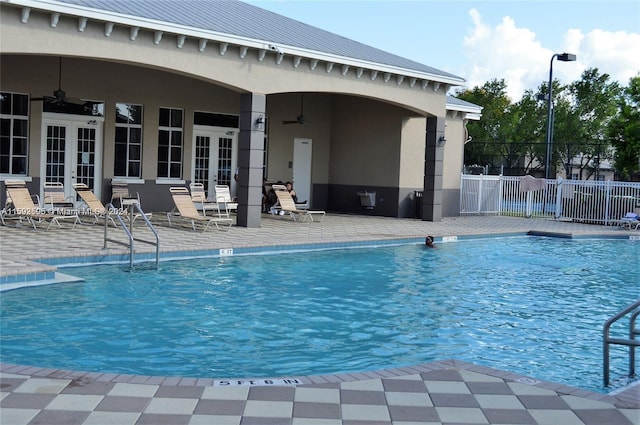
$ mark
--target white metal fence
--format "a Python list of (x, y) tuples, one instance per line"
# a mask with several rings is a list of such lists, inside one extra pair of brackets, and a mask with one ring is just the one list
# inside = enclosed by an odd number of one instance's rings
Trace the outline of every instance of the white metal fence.
[(618, 220), (627, 213), (640, 208), (640, 183), (605, 181), (555, 180), (544, 180), (542, 189), (525, 191), (520, 177), (504, 176), (462, 175), (461, 187), (460, 215), (477, 214), (487, 214), (532, 217), (550, 218), (600, 224), (609, 224), (613, 220)]

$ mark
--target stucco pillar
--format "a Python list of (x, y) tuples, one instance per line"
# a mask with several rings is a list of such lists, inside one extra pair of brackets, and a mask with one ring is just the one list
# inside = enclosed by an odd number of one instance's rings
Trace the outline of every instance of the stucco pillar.
[(438, 222), (442, 220), (442, 196), (443, 176), (444, 142), (438, 140), (444, 136), (445, 124), (445, 117), (427, 117), (426, 139), (425, 160), (425, 172), (424, 189), (422, 201), (422, 220)]
[(264, 123), (260, 129), (256, 122), (260, 116), (264, 116), (266, 108), (266, 94), (249, 93), (241, 95), (240, 117), (239, 124), (240, 128), (238, 150), (238, 162), (239, 172), (237, 186), (238, 205), (237, 220), (237, 226), (253, 228), (260, 227), (262, 199), (263, 156), (264, 146)]

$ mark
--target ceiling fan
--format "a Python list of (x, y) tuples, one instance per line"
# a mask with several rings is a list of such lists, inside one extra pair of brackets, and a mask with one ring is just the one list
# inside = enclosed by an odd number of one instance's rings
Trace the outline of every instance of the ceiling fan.
[(283, 120), (282, 123), (283, 125), (294, 124), (305, 124), (306, 120), (306, 117), (304, 116), (303, 109), (303, 95), (301, 92), (301, 100), (300, 113), (295, 120)]
[(58, 104), (73, 104), (84, 105), (85, 103), (84, 101), (78, 98), (72, 97), (67, 97), (66, 92), (61, 89), (62, 62), (62, 56), (59, 59), (59, 80), (58, 89), (53, 92), (53, 96), (43, 96), (39, 98), (31, 98), (31, 101), (43, 101)]

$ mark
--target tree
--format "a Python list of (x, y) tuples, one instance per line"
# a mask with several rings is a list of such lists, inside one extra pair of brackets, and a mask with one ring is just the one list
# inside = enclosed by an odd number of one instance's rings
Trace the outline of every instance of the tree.
[(607, 136), (607, 127), (617, 112), (616, 103), (620, 93), (620, 88), (618, 83), (610, 81), (610, 76), (606, 74), (600, 74), (597, 68), (589, 68), (582, 73), (581, 79), (560, 90), (564, 91), (556, 102), (554, 121), (554, 150), (555, 156), (554, 167), (560, 162), (565, 169), (566, 175), (570, 175), (572, 168), (578, 167), (581, 178), (589, 178), (591, 174), (598, 172), (602, 159), (609, 159), (611, 155)]
[(608, 140), (615, 149), (614, 160), (614, 166), (618, 175), (623, 179), (628, 180), (640, 180), (640, 136), (640, 75), (630, 79), (629, 85), (623, 91), (618, 99), (618, 113), (610, 122), (607, 129)]
[(509, 127), (511, 101), (506, 93), (506, 84), (504, 80), (493, 79), (482, 86), (456, 93), (456, 97), (483, 107), (481, 119), (477, 121), (469, 122), (467, 126), (469, 133), (473, 137), (473, 141), (465, 145), (464, 163), (468, 165), (487, 165), (493, 170), (499, 169), (504, 155), (504, 146), (510, 138), (506, 134)]

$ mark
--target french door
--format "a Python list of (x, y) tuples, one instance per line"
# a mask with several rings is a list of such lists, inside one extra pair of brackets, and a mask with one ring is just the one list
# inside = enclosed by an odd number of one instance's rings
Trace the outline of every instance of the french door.
[(213, 189), (215, 185), (228, 185), (234, 194), (236, 181), (233, 178), (235, 171), (237, 152), (237, 131), (226, 129), (216, 129), (204, 126), (194, 126), (193, 152), (192, 159), (193, 168), (192, 177), (192, 182), (203, 184), (208, 197), (211, 199), (214, 194)]
[(72, 184), (79, 183), (85, 183), (100, 199), (102, 186), (100, 183), (102, 159), (102, 144), (103, 124), (102, 119), (96, 119), (83, 116), (47, 116), (50, 114), (43, 114), (42, 135), (42, 142), (41, 175), (44, 182), (59, 182), (64, 184), (65, 190), (65, 197), (77, 198)]

